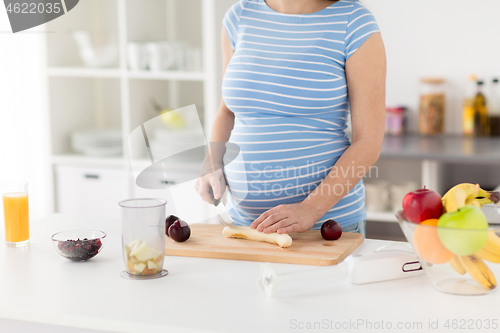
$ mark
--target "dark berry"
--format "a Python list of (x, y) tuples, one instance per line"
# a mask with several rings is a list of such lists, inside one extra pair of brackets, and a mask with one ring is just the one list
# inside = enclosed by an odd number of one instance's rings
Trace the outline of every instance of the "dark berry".
[(90, 240), (86, 238), (82, 239), (78, 238), (76, 240), (70, 239), (66, 241), (59, 241), (57, 245), (60, 251), (69, 259), (75, 261), (84, 261), (93, 257), (98, 254), (99, 250), (102, 246), (100, 239)]

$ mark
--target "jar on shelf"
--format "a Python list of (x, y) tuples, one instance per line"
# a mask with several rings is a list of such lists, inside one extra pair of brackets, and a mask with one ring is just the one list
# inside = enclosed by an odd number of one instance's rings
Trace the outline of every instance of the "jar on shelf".
[(420, 94), (419, 117), (419, 133), (422, 135), (434, 135), (442, 133), (444, 129), (445, 107), (445, 80), (441, 78), (423, 78), (420, 82)]
[(406, 107), (386, 107), (386, 117), (385, 134), (397, 136), (402, 135), (406, 133), (406, 126), (407, 122), (406, 113)]

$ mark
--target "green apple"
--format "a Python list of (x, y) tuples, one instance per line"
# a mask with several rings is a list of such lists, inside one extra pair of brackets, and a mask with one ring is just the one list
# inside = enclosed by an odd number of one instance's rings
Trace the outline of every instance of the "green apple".
[(438, 235), (443, 245), (449, 250), (455, 254), (461, 256), (465, 256), (473, 254), (483, 247), (486, 242), (488, 234), (488, 224), (485, 216), (481, 209), (475, 206), (467, 205), (455, 211), (446, 213), (439, 218), (438, 225)]

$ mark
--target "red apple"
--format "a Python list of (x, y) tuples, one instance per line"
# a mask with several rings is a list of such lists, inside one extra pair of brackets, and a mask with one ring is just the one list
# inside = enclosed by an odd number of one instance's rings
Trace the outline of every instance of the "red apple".
[(438, 193), (425, 188), (408, 193), (403, 200), (403, 210), (409, 222), (420, 223), (429, 219), (439, 219), (443, 211), (441, 197)]
[(322, 237), (326, 240), (336, 240), (340, 238), (342, 234), (342, 228), (339, 223), (333, 220), (328, 220), (322, 224), (321, 229), (321, 233)]

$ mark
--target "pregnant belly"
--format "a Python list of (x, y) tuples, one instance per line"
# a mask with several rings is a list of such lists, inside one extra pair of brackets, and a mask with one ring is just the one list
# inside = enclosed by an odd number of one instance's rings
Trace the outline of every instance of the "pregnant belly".
[(237, 132), (232, 134), (230, 141), (240, 145), (240, 153), (236, 159), (226, 166), (224, 170), (228, 185), (230, 196), (230, 205), (244, 215), (257, 217), (264, 211), (277, 205), (301, 202), (309, 193), (315, 189), (328, 174), (341, 154), (347, 149), (349, 143), (345, 138), (337, 136), (328, 138), (323, 135), (315, 138), (298, 134), (292, 135), (285, 139), (281, 136), (278, 140), (268, 137), (262, 132), (257, 136)]

